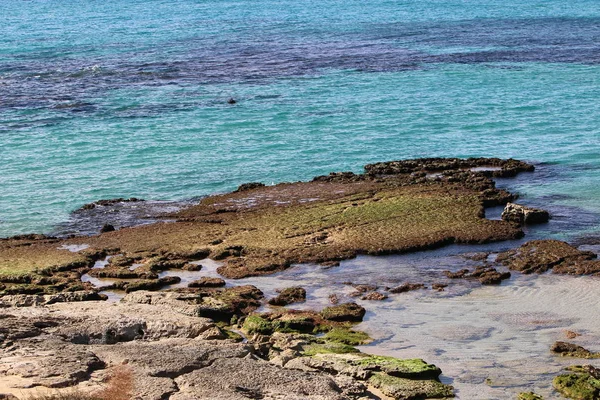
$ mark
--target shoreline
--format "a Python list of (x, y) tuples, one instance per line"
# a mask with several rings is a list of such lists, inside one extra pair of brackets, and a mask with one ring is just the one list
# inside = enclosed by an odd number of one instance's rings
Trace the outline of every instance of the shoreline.
[[(205, 197), (199, 204), (165, 216), (176, 221), (109, 231), (95, 236), (56, 239), (39, 235), (8, 238), (0, 240), (0, 296), (4, 296), (4, 308), (18, 314), (14, 305), (37, 305), (43, 309), (56, 302), (88, 300), (103, 299), (99, 291), (123, 289), (129, 302), (174, 307), (173, 311), (220, 322), (218, 340), (237, 340), (225, 331), (242, 329), (256, 349), (269, 342), (268, 351), (258, 350), (258, 358), (279, 366), (319, 374), (330, 370), (354, 368), (370, 356), (340, 345), (362, 345), (363, 341), (340, 342), (318, 337), (303, 337), (303, 350), (290, 353), (283, 362), (277, 361), (287, 349), (271, 341), (282, 336), (332, 331), (338, 328), (310, 310), (263, 309), (267, 297), (260, 289), (260, 282), (277, 279), (295, 265), (320, 265), (321, 271), (336, 271), (358, 256), (404, 254), (456, 244), (488, 243), (520, 238), (524, 235), (519, 223), (485, 219), (485, 208), (502, 205), (516, 198), (511, 193), (495, 187), (492, 177), (512, 177), (519, 173), (533, 171), (533, 166), (516, 160), (484, 159), (420, 159), (366, 165), (364, 174), (338, 173), (317, 177), (309, 182), (284, 183), (271, 186), (255, 183), (242, 185), (235, 192)], [(398, 287), (382, 286), (381, 282), (342, 283), (357, 291), (329, 299), (332, 308), (354, 304), (353, 297), (360, 296), (362, 305), (395, 302), (406, 292), (431, 287), (441, 292), (456, 279), (496, 285), (510, 277), (506, 267), (518, 270), (518, 253), (506, 252), (505, 264), (476, 257), (467, 272), (450, 271), (424, 284), (406, 281)], [(367, 372), (368, 384), (391, 398), (405, 398), (406, 390), (416, 397), (426, 386), (430, 397), (450, 397), (452, 388), (439, 384), (437, 377), (413, 377), (405, 382), (381, 366), (374, 366), (376, 372)], [(563, 245), (545, 241), (535, 251), (543, 258), (564, 251)], [(585, 253), (572, 250), (577, 269), (582, 262), (587, 263), (583, 273), (593, 273), (598, 267)], [(221, 262), (213, 267), (228, 283), (210, 274), (203, 273), (201, 263), (209, 258)], [(187, 287), (173, 287), (181, 281), (177, 270), (202, 278)], [(100, 289), (81, 280), (83, 275), (113, 281)], [(353, 323), (363, 321), (361, 316), (344, 322), (343, 329), (351, 331)], [(318, 354), (330, 354), (335, 363), (324, 365)], [(365, 386), (356, 392), (356, 398), (375, 391)], [(567, 260), (561, 274), (574, 268)], [(55, 335), (54, 329), (41, 333)]]

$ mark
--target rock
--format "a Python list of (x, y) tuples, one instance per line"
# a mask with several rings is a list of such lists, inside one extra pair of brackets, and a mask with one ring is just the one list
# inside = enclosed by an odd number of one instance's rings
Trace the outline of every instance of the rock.
[(370, 300), (381, 301), (387, 299), (388, 297), (384, 294), (377, 292), (371, 292), (361, 297), (362, 300)]
[(74, 292), (66, 292), (49, 295), (9, 295), (0, 298), (0, 308), (13, 307), (23, 307), (47, 305), (56, 303), (69, 302), (74, 302), (100, 300), (106, 300), (108, 296), (92, 291), (78, 291)]
[(470, 271), (467, 269), (461, 269), (461, 270), (454, 272), (446, 270), (442, 272), (450, 279), (457, 279), (464, 278), (468, 275)]
[(498, 272), (495, 268), (491, 267), (477, 267), (474, 271), (465, 277), (470, 277), (477, 278), (481, 283), (485, 285), (490, 284), (499, 284), (503, 280), (510, 278), (511, 276), (510, 272)]
[(141, 280), (129, 283), (127, 283), (124, 287), (125, 292), (128, 293), (141, 290), (148, 290), (152, 291), (159, 290), (166, 286), (175, 284), (180, 282), (181, 278), (177, 276), (168, 276), (154, 280)]
[(581, 400), (597, 400), (600, 396), (600, 380), (591, 376), (590, 374), (582, 371), (584, 373), (573, 373), (556, 376), (553, 380), (553, 387), (560, 393), (567, 398)]
[(202, 270), (203, 266), (200, 264), (191, 263), (187, 263), (181, 268), (182, 270), (191, 271), (198, 271)]
[(561, 341), (556, 341), (551, 348), (551, 352), (558, 353), (562, 356), (566, 356), (582, 358), (600, 358), (600, 353), (593, 353), (579, 345)]
[(581, 251), (570, 245), (565, 242), (554, 240), (534, 240), (526, 243), (519, 248), (498, 254), (497, 261), (502, 263), (512, 270), (516, 270), (526, 274), (533, 273), (542, 273), (552, 269), (554, 273), (578, 275), (596, 274), (600, 273), (600, 261), (595, 260), (597, 254), (587, 251)]
[(424, 284), (406, 283), (391, 289), (390, 288), (389, 292), (394, 294), (417, 290), (426, 288)]
[(375, 291), (377, 288), (378, 287), (374, 285), (364, 284), (351, 284), (352, 287), (359, 293), (365, 293), (371, 291)]
[(102, 233), (111, 232), (116, 230), (114, 226), (111, 224), (105, 224), (101, 227), (100, 232)]
[(338, 294), (330, 294), (328, 297), (329, 300), (331, 304), (335, 305), (339, 303), (339, 299), (337, 295)]
[(517, 400), (544, 400), (542, 396), (538, 395), (533, 392), (523, 392), (518, 395)]
[(300, 303), (306, 301), (306, 289), (299, 287), (290, 287), (282, 290), (278, 296), (269, 300), (268, 303), (272, 305), (279, 306), (285, 306), (289, 304), (296, 303)]
[(161, 304), (169, 306), (181, 313), (187, 315), (211, 318), (216, 320), (229, 322), (234, 315), (240, 316), (249, 314), (261, 305), (260, 301), (263, 297), (263, 293), (255, 287), (250, 285), (221, 289), (214, 289), (210, 292), (190, 293), (164, 292), (156, 292), (140, 291), (127, 294), (121, 301), (126, 302), (149, 304)]
[(520, 224), (532, 224), (543, 223), (548, 222), (549, 218), (549, 213), (544, 210), (524, 206), (508, 202), (501, 216), (502, 220), (516, 222)]
[(433, 283), (432, 285), (432, 289), (438, 291), (444, 291), (444, 289), (449, 285), (442, 283)]
[(416, 380), (403, 378), (399, 378), (380, 373), (374, 375), (369, 379), (369, 383), (380, 390), (384, 395), (399, 399), (443, 398), (454, 397), (454, 389), (451, 385), (446, 385), (434, 380)]
[(565, 336), (569, 339), (573, 339), (579, 336), (581, 336), (582, 335), (578, 333), (570, 330), (566, 330), (565, 332)]
[(258, 182), (251, 182), (249, 183), (245, 183), (241, 185), (237, 188), (236, 192), (242, 192), (247, 191), (258, 188), (265, 187), (265, 184)]
[(361, 306), (355, 303), (346, 303), (330, 307), (327, 307), (321, 311), (320, 315), (325, 319), (333, 321), (342, 322), (361, 322), (366, 312), (366, 310)]
[(225, 400), (246, 400), (250, 398), (260, 399), (266, 397), (273, 399), (306, 400), (340, 400), (347, 398), (331, 377), (324, 375), (319, 375), (288, 369), (282, 369), (270, 363), (248, 357), (241, 359), (226, 359), (222, 358), (215, 361), (208, 367), (181, 376), (175, 379), (181, 392), (171, 395), (170, 400), (198, 399)]
[(105, 368), (106, 364), (87, 348), (80, 346), (63, 342), (55, 338), (46, 338), (45, 340), (33, 342), (24, 341), (19, 345), (0, 352), (3, 360), (11, 363), (10, 374), (23, 376), (29, 378), (32, 386), (44, 386), (50, 388), (61, 388), (71, 386), (88, 379), (90, 373), (96, 370)]
[(200, 279), (194, 281), (188, 284), (188, 287), (193, 288), (202, 288), (217, 287), (221, 287), (226, 285), (226, 283), (223, 279), (219, 278), (207, 277), (200, 277)]

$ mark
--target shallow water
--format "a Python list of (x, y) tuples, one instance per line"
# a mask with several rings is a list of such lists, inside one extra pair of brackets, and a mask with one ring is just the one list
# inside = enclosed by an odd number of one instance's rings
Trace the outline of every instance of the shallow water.
[[(528, 199), (598, 213), (598, 153), (600, 117), (598, 106), (600, 8), (595, 0), (498, 0), (399, 2), (389, 0), (308, 2), (260, 0), (242, 4), (234, 0), (185, 0), (174, 3), (161, 0), (108, 0), (98, 4), (50, 0), (22, 2), (0, 1), (0, 187), (0, 236), (31, 232), (95, 232), (98, 228), (68, 223), (70, 212), (100, 198), (130, 197), (174, 201), (230, 190), (247, 181), (294, 181), (341, 170), (359, 171), (365, 163), (405, 158), (439, 156), (486, 156), (513, 157), (532, 161), (552, 172), (542, 181), (520, 184), (519, 191)], [(568, 227), (560, 232), (587, 232), (586, 227)], [(226, 104), (230, 96), (238, 100), (234, 106)]]
[[(482, 398), (499, 399), (513, 398), (522, 391), (534, 391), (550, 399), (559, 398), (552, 390), (551, 381), (566, 366), (584, 363), (600, 366), (600, 361), (563, 358), (551, 355), (549, 348), (556, 340), (567, 340), (565, 334), (568, 329), (582, 335), (569, 341), (600, 352), (600, 319), (593, 317), (600, 312), (600, 277), (577, 277), (553, 275), (523, 275), (516, 272), (500, 285), (482, 286), (477, 280), (447, 279), (442, 271), (482, 266), (482, 261), (474, 261), (471, 256), (480, 252), (496, 251), (509, 247), (505, 243), (480, 246), (455, 245), (437, 250), (403, 255), (377, 257), (363, 256), (342, 262), (337, 268), (314, 265), (298, 265), (274, 275), (227, 281), (227, 286), (250, 284), (260, 287), (267, 299), (277, 295), (277, 290), (292, 286), (303, 286), (307, 291), (307, 301), (287, 308), (319, 310), (330, 305), (329, 296), (335, 293), (341, 302), (356, 301), (367, 309), (365, 320), (355, 328), (369, 332), (375, 340), (372, 344), (360, 347), (363, 352), (407, 358), (422, 358), (439, 366), (443, 371), (442, 381), (454, 385), (457, 390), (457, 398), (468, 399)], [(379, 291), (405, 283), (424, 283), (428, 289), (392, 295), (385, 301), (365, 301), (351, 295), (355, 290), (348, 282), (356, 284), (376, 284)], [(183, 280), (171, 288), (182, 287), (202, 276), (219, 277), (216, 269), (221, 263), (207, 259), (197, 262), (203, 265), (202, 271), (164, 271), (161, 276), (180, 276)], [(433, 282), (450, 284), (443, 292), (429, 289)], [(110, 301), (118, 301), (124, 294), (119, 292), (107, 292)], [(598, 252), (600, 245), (586, 245), (581, 248)], [(116, 280), (100, 279), (95, 284), (105, 285)], [(257, 311), (269, 311), (272, 307), (267, 305)], [(494, 262), (493, 252), (486, 261)]]
[[(499, 399), (515, 398), (519, 392), (532, 390), (548, 398), (559, 398), (552, 390), (551, 381), (565, 366), (586, 363), (600, 366), (600, 361), (563, 358), (550, 355), (550, 347), (556, 340), (566, 340), (565, 331), (572, 330), (583, 335), (571, 341), (595, 351), (600, 351), (600, 319), (594, 317), (600, 312), (600, 278), (560, 276), (555, 275), (529, 276), (513, 272), (512, 278), (497, 286), (482, 286), (475, 282), (447, 279), (440, 273), (445, 269), (455, 270), (482, 264), (464, 258), (445, 250), (387, 257), (362, 257), (344, 262), (340, 267), (298, 266), (271, 277), (251, 278), (235, 282), (257, 284), (268, 297), (276, 295), (275, 289), (298, 285), (307, 288), (307, 303), (289, 306), (295, 308), (320, 308), (329, 305), (328, 296), (334, 292), (344, 301), (353, 300), (363, 305), (367, 310), (365, 321), (356, 327), (369, 333), (376, 340), (373, 344), (360, 347), (364, 352), (406, 358), (422, 358), (439, 366), (443, 371), (442, 381), (454, 385), (457, 390), (457, 399)], [(347, 296), (354, 290), (351, 286), (343, 285), (345, 281), (383, 286), (394, 286), (405, 282), (424, 283), (442, 282), (451, 284), (445, 291), (421, 290), (389, 296), (386, 301), (365, 301)]]

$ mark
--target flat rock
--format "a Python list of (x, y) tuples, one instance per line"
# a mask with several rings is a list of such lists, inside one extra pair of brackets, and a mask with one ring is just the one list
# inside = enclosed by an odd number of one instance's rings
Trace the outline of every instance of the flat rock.
[(554, 273), (578, 275), (596, 274), (600, 273), (600, 261), (595, 260), (597, 255), (588, 251), (581, 251), (565, 242), (554, 240), (534, 240), (526, 243), (519, 248), (500, 253), (497, 258), (497, 261), (502, 263), (512, 270), (519, 271), (526, 274), (533, 273), (542, 273), (552, 269)]

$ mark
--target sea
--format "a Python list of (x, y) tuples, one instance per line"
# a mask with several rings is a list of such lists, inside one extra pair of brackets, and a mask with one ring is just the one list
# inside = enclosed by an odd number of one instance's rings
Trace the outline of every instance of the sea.
[[(600, 251), (600, 3), (596, 0), (320, 0), (143, 0), (76, 1), (72, 0), (0, 1), (0, 238), (32, 232), (59, 235), (96, 233), (103, 222), (119, 227), (152, 221), (154, 216), (191, 204), (206, 195), (230, 191), (243, 183), (256, 181), (268, 184), (304, 180), (333, 171), (361, 172), (367, 163), (421, 157), (494, 157), (522, 159), (535, 164), (536, 171), (496, 182), (519, 196), (520, 203), (548, 209), (553, 219), (546, 225), (526, 229), (526, 238), (557, 238)], [(369, 310), (361, 327), (377, 340), (363, 351), (386, 355), (423, 357), (443, 368), (443, 381), (455, 385), (459, 399), (508, 399), (530, 389), (555, 399), (550, 380), (571, 362), (550, 356), (548, 346), (569, 328), (583, 334), (581, 343), (596, 351), (600, 333), (598, 288), (599, 278), (543, 276), (533, 277), (518, 274), (497, 288), (464, 283), (440, 293), (420, 292), (379, 302), (360, 302)], [(273, 295), (278, 288), (300, 283), (310, 289), (306, 307), (324, 307), (332, 289), (345, 296), (353, 289), (343, 282), (394, 284), (436, 279), (444, 268), (460, 268), (467, 263), (460, 253), (518, 245), (523, 241), (482, 248), (455, 246), (431, 252), (377, 258), (362, 256), (333, 269), (300, 265), (273, 276), (243, 280)], [(140, 197), (147, 202), (118, 203), (92, 211), (79, 208), (99, 199)], [(204, 266), (203, 274), (216, 274), (215, 267)], [(488, 210), (488, 216), (497, 218), (501, 210)]]
[(213, 193), (229, 191), (248, 181), (271, 183), (304, 180), (333, 171), (360, 171), (366, 163), (420, 157), (511, 157), (536, 163), (538, 173), (505, 185), (521, 195), (522, 202), (544, 206), (560, 216), (581, 217), (567, 228), (563, 224), (549, 233), (570, 238), (594, 233), (600, 211), (600, 3), (596, 0), (453, 0), (399, 1), (196, 0), (0, 1), (0, 237), (26, 233), (89, 233), (85, 226), (73, 224), (73, 211), (85, 204), (101, 199), (138, 197), (169, 207)]

